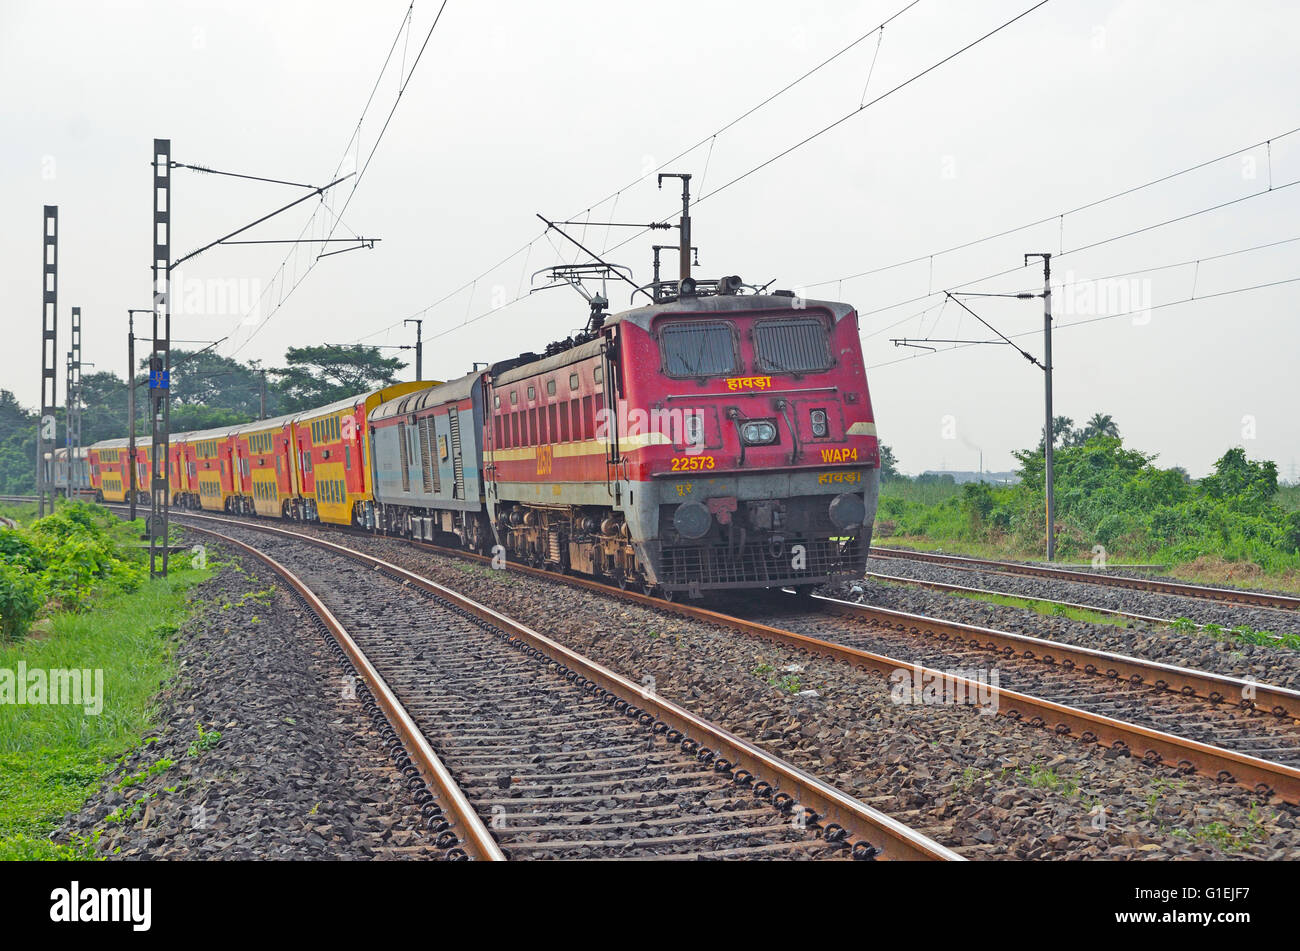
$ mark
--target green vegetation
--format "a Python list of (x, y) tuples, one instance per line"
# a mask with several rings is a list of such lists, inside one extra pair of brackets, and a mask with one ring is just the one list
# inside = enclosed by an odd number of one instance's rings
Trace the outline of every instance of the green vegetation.
[[(143, 553), (131, 547), (141, 527), (125, 525), (101, 508), (78, 502), (61, 506), (56, 513), (19, 530), (0, 530), (0, 574), (16, 581), (37, 603), (35, 630), (17, 616), (3, 615), (14, 636), (0, 644), (0, 673), (16, 679), (16, 671), (86, 671), (80, 703), (0, 703), (0, 859), (73, 859), (93, 857), (93, 839), (56, 847), (47, 836), (89, 796), (111, 764), (140, 743), (154, 716), (153, 698), (172, 671), (170, 644), (187, 611), (186, 592), (215, 569), (192, 569), (187, 559), (174, 559), (169, 579), (148, 581)], [(161, 759), (140, 774), (124, 778), (117, 788), (124, 789), (173, 765)]]
[[(1191, 480), (1181, 468), (1162, 469), (1154, 465), (1155, 456), (1125, 447), (1119, 436), (1103, 434), (1114, 428), (1095, 418), (1086, 430), (1065, 432), (1055, 458), (1058, 551), (1063, 559), (1091, 560), (1102, 546), (1110, 562), (1153, 562), (1191, 566), (1230, 575), (1224, 564), (1241, 570), (1294, 576), (1300, 569), (1300, 487), (1278, 487), (1276, 463), (1248, 459), (1243, 448), (1229, 449), (1215, 464), (1215, 471), (1201, 480)], [(970, 483), (958, 486), (950, 478), (890, 479), (883, 483), (876, 524), (876, 540), (891, 539), (916, 548), (939, 546), (1021, 559), (1041, 557), (1044, 503), (1042, 447), (1017, 453), (1021, 482), (1011, 486)]]
[[(200, 757), (204, 752), (215, 747), (221, 741), (222, 733), (216, 730), (206, 730), (199, 721), (196, 725), (197, 731), (197, 739), (191, 743), (188, 749), (188, 756), (195, 758)], [(289, 718), (285, 718), (286, 722), (294, 722)]]

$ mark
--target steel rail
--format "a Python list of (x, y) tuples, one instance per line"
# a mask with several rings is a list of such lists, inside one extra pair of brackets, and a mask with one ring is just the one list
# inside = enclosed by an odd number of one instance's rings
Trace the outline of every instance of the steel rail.
[[(815, 820), (825, 827), (833, 823), (845, 829), (852, 840), (865, 841), (879, 851), (875, 858), (889, 860), (963, 860), (960, 855), (857, 799), (668, 700), (654, 694), (620, 674), (550, 638), (474, 600), (390, 562), (331, 541), (272, 526), (240, 521), (235, 524), (316, 546), (390, 574), (426, 592), (446, 600), (486, 622), (504, 630), (560, 662), (562, 675), (571, 671), (625, 697), (636, 697), (641, 709), (676, 730), (703, 743), (737, 769), (747, 770), (757, 781), (769, 782), (775, 791), (796, 790), (798, 803), (816, 814)], [(235, 520), (186, 512), (182, 517), (222, 522)], [(242, 543), (235, 543), (267, 560), (266, 556)], [(220, 533), (191, 526), (216, 536)]]
[[(993, 596), (1053, 605), (1110, 616), (1135, 620), (1157, 625), (1168, 626), (1174, 623), (1173, 619), (1141, 614), (1100, 606), (1036, 596), (929, 580), (883, 574), (878, 572), (866, 571), (863, 577), (893, 584), (921, 587), (959, 594), (979, 596)], [(1197, 624), (1198, 629), (1204, 625)]]
[(486, 826), (414, 721), (378, 671), (337, 618), (313, 591), (289, 569), (270, 556), (245, 543), (213, 529), (188, 526), (193, 530), (209, 535), (261, 560), (305, 600), (342, 648), (364, 681), (387, 719), (400, 738), (411, 760), (429, 785), (436, 790), (445, 814), (451, 818), (452, 828), (459, 832), (460, 845), (470, 857), (488, 861), (505, 861), (505, 856)]
[(821, 596), (814, 596), (814, 601), (829, 613), (860, 618), (907, 633), (937, 636), (941, 640), (949, 640), (1049, 664), (1083, 668), (1088, 673), (1100, 673), (1110, 679), (1122, 679), (1134, 684), (1149, 683), (1159, 688), (1220, 703), (1235, 695), (1240, 698), (1236, 704), (1246, 710), (1263, 710), (1281, 718), (1300, 719), (1300, 691), (1270, 684), (1143, 659), (1113, 652), (959, 622), (945, 620)]
[(1241, 589), (1217, 587), (1149, 578), (1143, 578), (1013, 562), (1007, 562), (963, 556), (874, 547), (869, 549), (869, 556), (939, 564), (965, 570), (979, 570), (991, 573), (1019, 575), (1125, 588), (1219, 602), (1240, 604), (1284, 610), (1300, 610), (1300, 597)]

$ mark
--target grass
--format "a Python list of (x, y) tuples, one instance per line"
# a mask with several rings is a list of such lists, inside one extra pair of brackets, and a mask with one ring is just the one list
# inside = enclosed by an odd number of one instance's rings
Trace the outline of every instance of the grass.
[(81, 706), (0, 704), (0, 859), (81, 859), (94, 857), (92, 839), (60, 847), (46, 837), (93, 792), (104, 772), (121, 756), (139, 743), (156, 715), (153, 697), (173, 671), (170, 640), (188, 611), (186, 592), (216, 571), (214, 564), (200, 571), (181, 558), (173, 559), (170, 577), (149, 582), (132, 593), (105, 593), (84, 613), (61, 612), (52, 616), (48, 636), (0, 646), (0, 668), (15, 670), (20, 660), (30, 668), (86, 668), (103, 670), (103, 709), (98, 716), (87, 716)]
[[(948, 595), (1003, 606), (1029, 610), (1044, 616), (1061, 617), (1076, 621), (1124, 627), (1128, 622), (1126, 618), (1083, 608), (1072, 607), (1051, 601), (994, 593), (944, 591)], [(912, 586), (909, 582), (901, 580), (884, 581), (880, 579), (874, 579), (884, 584), (902, 587)]]

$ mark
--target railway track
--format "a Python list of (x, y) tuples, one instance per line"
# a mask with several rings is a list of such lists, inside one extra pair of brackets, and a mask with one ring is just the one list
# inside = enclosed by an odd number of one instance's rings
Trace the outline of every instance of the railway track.
[(340, 652), (366, 685), (368, 710), (387, 721), (395, 762), (406, 773), (441, 844), (456, 858), (653, 858), (954, 859), (960, 857), (932, 840), (527, 627), (401, 567), (333, 542), (280, 528), (186, 514), (186, 527), (222, 540), (264, 561), (284, 578), (337, 643)]
[(1274, 593), (1200, 585), (1155, 578), (1115, 575), (1104, 572), (974, 558), (973, 557), (874, 547), (869, 552), (871, 558), (898, 559), (945, 566), (949, 568), (993, 574), (1026, 576), (1044, 579), (1123, 588), (1198, 599), (1220, 603), (1294, 611), (1300, 611), (1300, 597)]
[[(997, 630), (820, 597), (801, 607), (791, 607), (792, 599), (764, 599), (759, 609), (778, 612), (783, 627), (753, 618), (754, 603), (739, 610), (740, 616), (680, 602), (670, 602), (586, 579), (513, 564), (509, 569), (730, 628), (742, 633), (891, 677), (904, 670), (973, 694), (987, 686), (951, 672), (996, 669), (1010, 681), (998, 684), (995, 714), (1136, 757), (1153, 766), (1167, 765), (1185, 773), (1198, 772), (1300, 804), (1300, 691)], [(393, 539), (410, 546), (483, 563), (484, 557), (427, 543)], [(832, 617), (849, 620), (856, 626), (832, 628), (825, 622)], [(191, 520), (232, 521), (209, 515), (186, 515)], [(788, 629), (798, 625), (811, 633)]]

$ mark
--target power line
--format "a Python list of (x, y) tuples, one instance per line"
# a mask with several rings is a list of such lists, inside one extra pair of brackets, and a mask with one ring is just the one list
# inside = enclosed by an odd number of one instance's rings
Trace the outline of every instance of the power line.
[[(448, 1), (443, 0), (409, 71), (400, 86), (392, 107), (356, 180), (353, 188), (340, 211), (336, 214), (331, 210), (335, 220), (328, 233), (327, 239), (333, 236), (378, 148), (401, 101), (402, 96), (420, 62)], [(308, 265), (307, 269), (297, 280), (271, 311), (237, 348), (232, 352), (232, 356), (241, 350), (262, 330), (313, 270), (321, 258), (317, 257)]]
[[(392, 43), (350, 137), (337, 164), (333, 175), (337, 176), (346, 161), (354, 143), (359, 146), (362, 126), (390, 64), (398, 43), (404, 32), (408, 33), (412, 19), (414, 0), (412, 0), (394, 36)], [(306, 276), (314, 267), (315, 263), (295, 282), (288, 295), (282, 296), (271, 312), (232, 353), (232, 356), (244, 348), (247, 344), (283, 304)], [(341, 221), (341, 215), (335, 215), (327, 203), (323, 201), (305, 223), (299, 234), (300, 240), (314, 225), (322, 208), (335, 219), (329, 234), (332, 238), (334, 230)], [(256, 306), (260, 306), (262, 300), (275, 286), (276, 282), (286, 272), (289, 262), (299, 252), (296, 247), (288, 252), (266, 288), (260, 295)], [(239, 322), (231, 329), (233, 334), (253, 310), (241, 315)], [(347, 200), (350, 200), (361, 180), (359, 175)]]
[[(1014, 234), (1058, 220), (1163, 183), (1271, 143), (1300, 132), (1299, 126), (1281, 134), (1157, 178), (1122, 190), (1071, 209), (1024, 224), (936, 251), (855, 273), (828, 280), (802, 285), (805, 289), (820, 287), (875, 274), (918, 263)], [(1266, 191), (1273, 190), (1271, 183)]]
[[(808, 136), (786, 149), (696, 200), (695, 205), (719, 193), (798, 149), (887, 98), (895, 93), (985, 41), (1046, 4), (1051, 0), (1039, 0), (1039, 2), (997, 27), (903, 81), (870, 101), (861, 105), (837, 120)], [(471, 319), (467, 319), (460, 324), (435, 335), (435, 339), (446, 334), (510, 307), (527, 296), (521, 293), (513, 299), (495, 307)], [(611, 252), (624, 246), (651, 230), (649, 227), (638, 231), (607, 250)], [(471, 284), (467, 283), (434, 304), (415, 312), (412, 316), (423, 314)], [(739, 118), (743, 118), (762, 106), (815, 71), (814, 69), (750, 111)], [(712, 136), (707, 136), (690, 149), (680, 154), (677, 159), (711, 140)], [(856, 40), (852, 46), (879, 30), (890, 21), (886, 19), (885, 23)], [(594, 208), (621, 193), (621, 189), (595, 205), (590, 207)], [(899, 16), (916, 4), (912, 3), (894, 15)], [(504, 260), (508, 260), (525, 250), (521, 248)], [(738, 119), (723, 127), (724, 130), (733, 126)], [(656, 220), (656, 224), (661, 224), (671, 219)], [(479, 277), (480, 278), (491, 272), (492, 268)], [(836, 58), (832, 57), (825, 62), (827, 63)], [(676, 161), (675, 157), (668, 162)], [(666, 167), (667, 163), (658, 167)]]
[[(1197, 296), (1192, 296), (1182, 299), (1123, 312), (1056, 324), (1054, 330), (1086, 325), (1128, 316), (1132, 316), (1183, 304), (1217, 298), (1300, 282), (1300, 276), (1263, 283)], [(975, 344), (961, 344), (937, 350), (915, 354), (897, 359), (869, 365), (867, 370), (873, 370), (920, 358), (967, 348)], [(1009, 335), (1013, 339), (1040, 333), (1039, 330), (1029, 330)]]
[[(1191, 266), (1266, 249), (1300, 241), (1300, 235), (1289, 238), (1257, 244), (1252, 246), (1200, 257), (1079, 280), (1052, 284), (1053, 293), (1070, 288), (1181, 267)], [(918, 313), (910, 315), (885, 327), (863, 335), (863, 339), (869, 339), (880, 335), (902, 324), (923, 316), (938, 305), (932, 305)], [(1024, 288), (1022, 292), (1036, 291), (1040, 288)], [(947, 304), (947, 296), (942, 303)]]
[[(1054, 255), (1054, 259), (1092, 249), (1164, 226), (1184, 221), (1265, 195), (1270, 195), (1299, 184), (1300, 178), (1273, 187), (1153, 224), (1125, 232), (1084, 245), (1066, 250)], [(942, 289), (858, 313), (863, 318), (929, 299), (944, 293)], [(979, 283), (1012, 274), (1025, 269), (1024, 264), (948, 286), (945, 290), (957, 290)]]
[[(711, 147), (717, 137), (768, 105), (873, 35), (883, 31), (884, 27), (916, 6), (921, 0), (912, 1), (888, 17), (878, 26), (862, 34), (836, 52), (705, 137), (653, 169), (586, 207), (586, 214), (612, 200), (616, 201), (622, 193), (695, 151), (707, 143)], [(543, 232), (471, 279), (463, 283), (434, 302), (412, 313), (407, 319), (422, 316), (474, 285), (516, 257), (530, 250), (535, 243), (548, 232)], [(510, 301), (487, 312), (494, 313), (529, 296), (521, 292)], [(403, 320), (399, 320), (385, 328), (361, 339), (367, 339), (398, 326)], [(464, 323), (475, 322), (476, 318)], [(627, 242), (621, 242), (616, 248)]]

